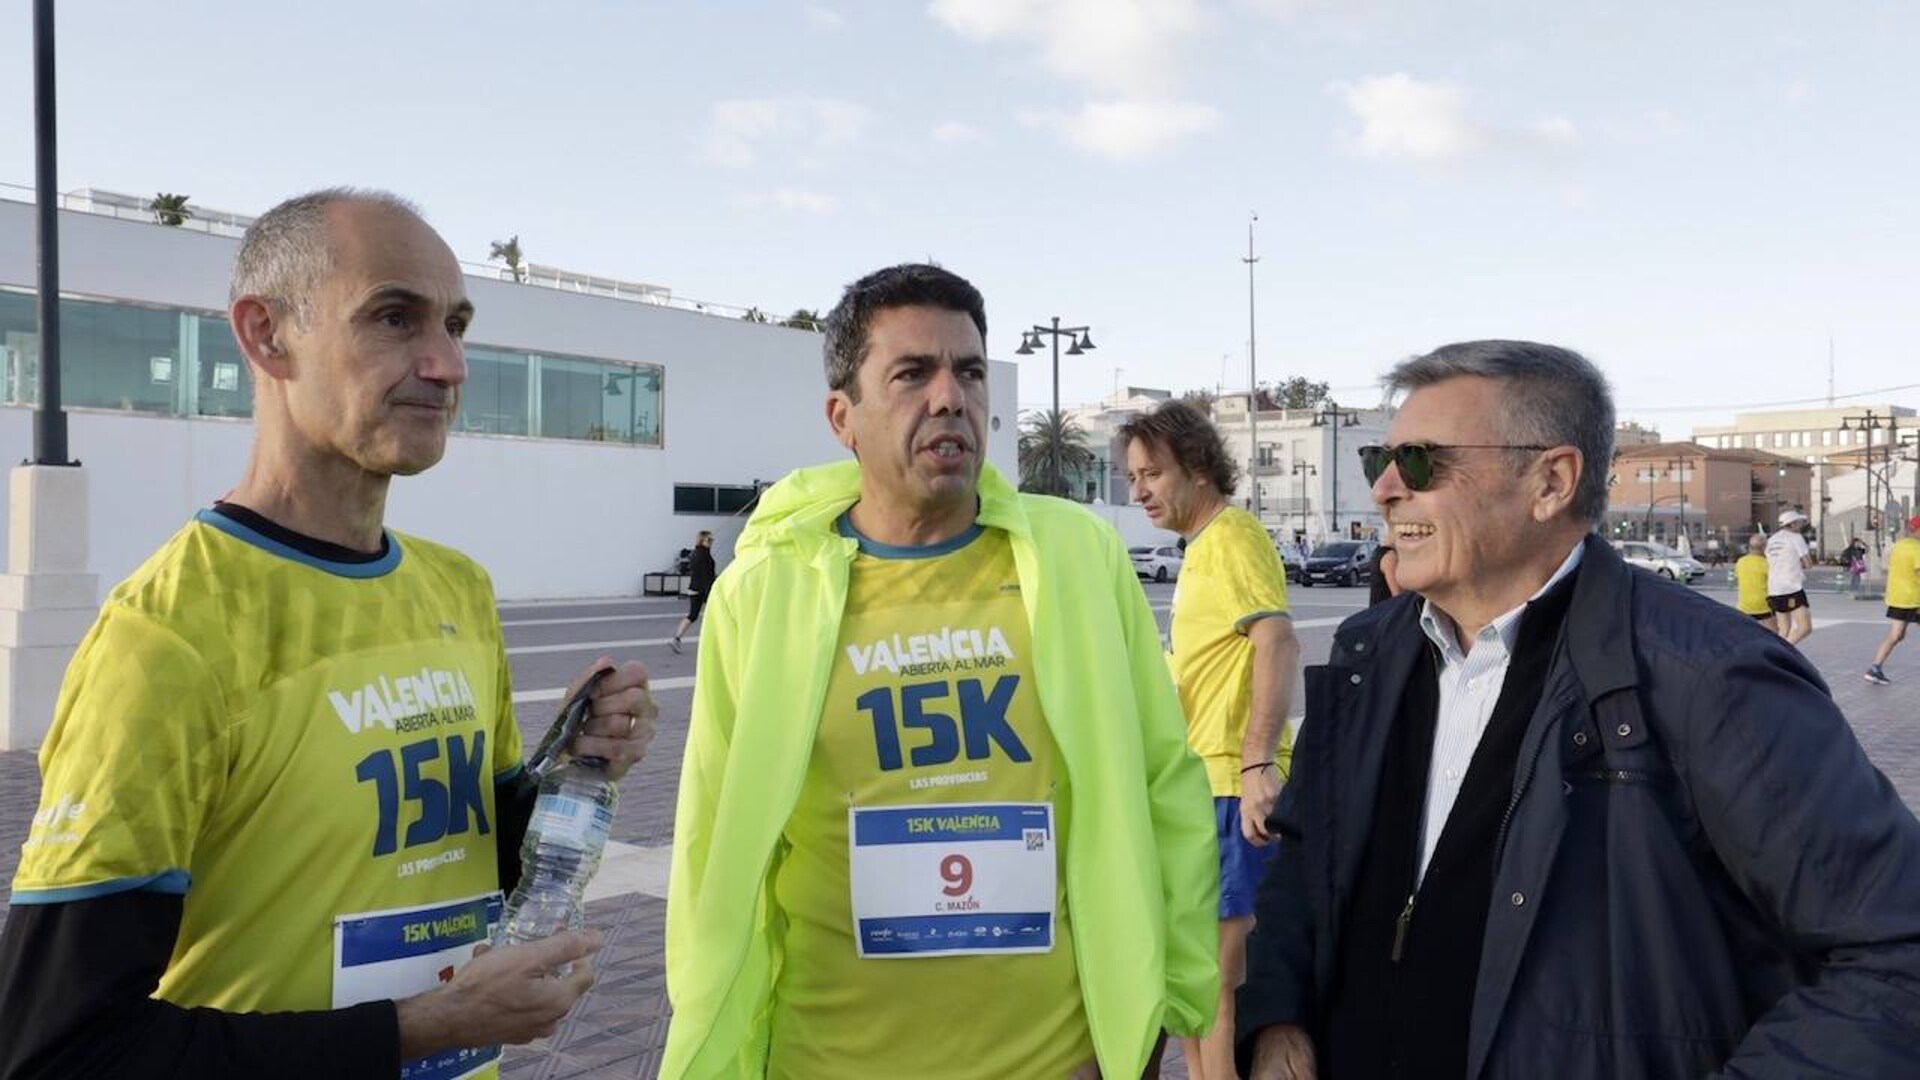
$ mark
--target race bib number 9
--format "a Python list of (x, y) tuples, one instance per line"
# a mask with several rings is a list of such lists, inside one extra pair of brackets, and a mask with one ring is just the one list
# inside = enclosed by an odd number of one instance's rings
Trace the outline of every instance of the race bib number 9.
[(974, 954), (1043, 953), (1053, 949), (1056, 856), (1052, 809), (1049, 803), (1003, 803), (850, 809), (850, 881), (856, 944), (861, 958), (910, 958)]

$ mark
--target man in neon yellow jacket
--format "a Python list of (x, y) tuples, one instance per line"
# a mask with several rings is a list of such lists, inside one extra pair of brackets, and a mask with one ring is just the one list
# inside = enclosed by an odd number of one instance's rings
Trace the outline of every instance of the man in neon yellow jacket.
[(1206, 773), (1191, 753), (1152, 615), (1112, 528), (1070, 502), (1018, 493), (983, 460), (987, 411), (984, 306), (971, 284), (937, 267), (909, 264), (856, 281), (827, 320), (828, 423), (857, 460), (797, 471), (764, 493), (708, 608), (680, 789), (667, 921), (668, 987), (674, 1010), (662, 1077), (994, 1077), (1139, 1076), (1163, 1031), (1198, 1036), (1215, 1014), (1217, 854)]

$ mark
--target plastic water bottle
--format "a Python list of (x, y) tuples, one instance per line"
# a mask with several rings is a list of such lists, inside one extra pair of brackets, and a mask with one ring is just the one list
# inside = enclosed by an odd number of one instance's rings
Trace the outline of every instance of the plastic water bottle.
[[(522, 873), (502, 915), (494, 944), (517, 944), (540, 939), (566, 929), (578, 929), (583, 925), (585, 888), (600, 864), (618, 800), (618, 790), (606, 774), (604, 762), (596, 758), (576, 758), (555, 766), (542, 777), (521, 853)], [(558, 973), (566, 975), (571, 965)]]

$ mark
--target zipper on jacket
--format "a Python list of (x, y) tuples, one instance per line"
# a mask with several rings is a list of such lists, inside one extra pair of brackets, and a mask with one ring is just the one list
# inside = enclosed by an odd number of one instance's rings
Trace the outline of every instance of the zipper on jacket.
[(1417, 893), (1410, 893), (1405, 906), (1395, 920), (1395, 927), (1390, 959), (1391, 963), (1398, 964), (1403, 958), (1405, 944), (1414, 910)]
[(1557, 724), (1549, 724), (1535, 748), (1532, 756), (1527, 760), (1526, 769), (1514, 791), (1504, 812), (1496, 838), (1494, 865), (1497, 871), (1504, 856), (1504, 846), (1512, 816), (1528, 789), (1553, 728)]

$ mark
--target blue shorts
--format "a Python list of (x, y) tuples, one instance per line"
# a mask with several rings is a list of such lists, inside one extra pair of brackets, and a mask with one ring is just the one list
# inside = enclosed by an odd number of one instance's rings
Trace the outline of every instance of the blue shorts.
[(1256, 894), (1275, 849), (1273, 842), (1264, 847), (1256, 846), (1245, 839), (1241, 830), (1241, 799), (1237, 797), (1214, 797), (1214, 802), (1219, 853), (1219, 875), (1220, 881), (1219, 916), (1222, 920), (1253, 915)]

